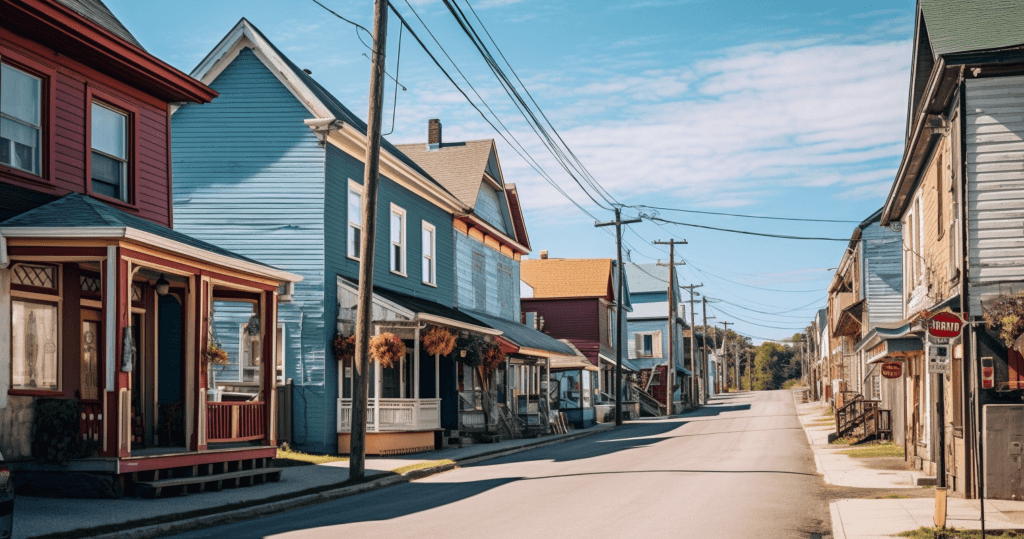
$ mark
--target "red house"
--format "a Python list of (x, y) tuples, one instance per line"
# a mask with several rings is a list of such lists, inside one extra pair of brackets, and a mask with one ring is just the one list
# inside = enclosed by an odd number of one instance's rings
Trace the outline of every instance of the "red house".
[[(217, 93), (148, 53), (99, 0), (0, 0), (0, 205), (0, 453), (30, 473), (70, 470), (105, 478), (115, 496), (128, 484), (156, 494), (163, 490), (253, 483), (277, 477), (278, 472), (265, 467), (276, 452), (275, 413), (275, 321), (279, 291), (301, 278), (172, 231), (170, 136), (169, 111), (173, 102), (209, 103)], [(207, 402), (209, 364), (219, 359), (209, 320), (215, 301), (251, 306), (248, 344), (261, 363), (260, 392), (245, 402)]]
[[(615, 313), (616, 289), (614, 261), (610, 259), (548, 259), (546, 251), (541, 251), (541, 259), (521, 261), (520, 276), (522, 282), (521, 307), (525, 323), (532, 326), (553, 337), (569, 341), (599, 370), (595, 387), (598, 403), (609, 401), (614, 393), (614, 369), (616, 361), (615, 330)], [(628, 285), (624, 283), (624, 309), (630, 311)], [(624, 372), (636, 372), (636, 368), (624, 360)], [(598, 407), (597, 420), (602, 421), (601, 408)]]

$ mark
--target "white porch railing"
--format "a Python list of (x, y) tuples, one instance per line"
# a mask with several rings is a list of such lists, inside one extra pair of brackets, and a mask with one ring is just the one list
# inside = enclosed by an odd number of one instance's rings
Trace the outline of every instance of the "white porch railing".
[[(368, 411), (367, 432), (385, 432), (418, 431), (436, 429), (440, 429), (440, 399), (381, 399), (377, 400), (370, 398), (368, 404)], [(351, 399), (338, 399), (338, 414), (337, 421), (339, 433), (346, 433), (351, 431), (351, 412), (352, 404)]]

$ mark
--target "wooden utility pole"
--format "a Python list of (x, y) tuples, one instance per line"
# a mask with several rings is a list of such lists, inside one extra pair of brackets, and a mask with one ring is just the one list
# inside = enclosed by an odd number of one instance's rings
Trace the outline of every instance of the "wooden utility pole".
[(624, 268), (622, 254), (622, 226), (642, 222), (639, 218), (623, 220), (621, 216), (621, 206), (615, 206), (615, 220), (610, 222), (595, 222), (595, 227), (615, 226), (616, 232), (617, 266), (616, 293), (616, 341), (615, 408), (615, 420), (616, 426), (622, 426), (622, 374), (623, 352), (623, 318)]
[[(667, 300), (668, 306), (668, 344), (666, 368), (667, 393), (666, 398), (666, 416), (671, 416), (673, 411), (674, 397), (674, 379), (675, 371), (673, 342), (676, 314), (675, 288), (674, 269), (677, 264), (674, 258), (674, 245), (686, 245), (688, 241), (671, 239), (667, 241), (655, 241), (654, 245), (670, 245), (670, 259), (667, 264), (657, 263), (661, 266), (667, 266), (669, 275)], [(681, 261), (678, 265), (684, 265), (685, 261)]]
[(710, 379), (709, 374), (709, 370), (706, 368), (708, 364), (707, 351), (707, 316), (706, 312), (707, 300), (706, 296), (702, 298), (702, 315), (703, 327), (702, 338), (703, 342), (702, 351), (702, 373), (701, 382), (703, 386), (701, 401), (703, 405), (707, 404)]
[(353, 402), (351, 414), (349, 479), (362, 479), (365, 471), (366, 434), (370, 360), (368, 352), (368, 345), (372, 322), (372, 300), (380, 151), (386, 43), (388, 6), (387, 0), (374, 0), (373, 43), (369, 92), (369, 108), (367, 122), (367, 143), (365, 155), (361, 214), (362, 234), (360, 249), (360, 261), (357, 318), (356, 322), (355, 357), (353, 373)]
[(700, 386), (698, 380), (701, 370), (698, 366), (696, 342), (695, 336), (694, 313), (696, 300), (694, 299), (695, 289), (703, 286), (702, 282), (700, 285), (695, 285), (681, 286), (680, 288), (687, 289), (690, 294), (690, 300), (688, 301), (690, 308), (690, 326), (691, 374), (691, 401), (695, 406), (699, 404), (699, 390)]
[[(727, 333), (729, 325), (736, 325), (733, 323), (723, 321), (722, 323), (724, 330), (723, 332), (724, 338), (722, 346), (723, 352), (723, 361), (726, 366), (726, 373), (728, 373), (728, 353), (726, 345), (728, 335)], [(733, 380), (737, 385), (738, 390), (738, 358), (737, 360), (736, 369), (734, 372)], [(726, 387), (728, 387), (728, 376), (724, 377)]]

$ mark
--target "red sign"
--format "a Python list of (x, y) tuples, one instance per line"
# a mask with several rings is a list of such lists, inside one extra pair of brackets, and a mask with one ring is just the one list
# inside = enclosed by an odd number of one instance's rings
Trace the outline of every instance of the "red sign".
[(943, 312), (935, 315), (929, 320), (928, 329), (930, 336), (938, 338), (957, 338), (961, 333), (963, 325), (963, 321), (958, 315), (948, 312)]
[(881, 374), (886, 378), (893, 379), (901, 377), (902, 373), (902, 363), (883, 363), (881, 366)]

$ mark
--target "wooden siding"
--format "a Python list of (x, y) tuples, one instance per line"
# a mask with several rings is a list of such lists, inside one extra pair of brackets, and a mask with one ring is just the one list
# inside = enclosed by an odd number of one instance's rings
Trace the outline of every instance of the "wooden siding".
[(1024, 282), (1024, 167), (1024, 118), (1020, 115), (1024, 104), (1024, 76), (981, 79), (967, 79), (966, 84), (966, 130), (968, 203), (969, 286), (970, 314), (982, 313), (981, 302), (995, 295), (1019, 290)]
[[(454, 293), (452, 215), (415, 194), (387, 177), (381, 176), (378, 197), (378, 226), (375, 250), (374, 285), (453, 307)], [(347, 227), (348, 219), (347, 200), (349, 179), (361, 185), (364, 171), (362, 162), (328, 144), (326, 165), (325, 240), (327, 270), (329, 275), (338, 274), (354, 279), (358, 279), (359, 263), (347, 256)], [(390, 272), (390, 208), (392, 203), (406, 210), (406, 277)], [(422, 278), (422, 224), (425, 220), (435, 227), (435, 246), (436, 286), (424, 284)], [(336, 309), (336, 290), (327, 290), (329, 305)]]
[(230, 301), (215, 301), (213, 307), (214, 317), (214, 340), (228, 353), (229, 361), (227, 365), (212, 367), (213, 376), (216, 384), (235, 383), (241, 382), (240, 373), (239, 337), (241, 324), (246, 324), (254, 312), (253, 303)]
[(135, 187), (135, 205), (118, 207), (164, 226), (171, 226), (170, 201), (170, 180), (167, 159), (168, 140), (167, 119), (167, 103), (109, 77), (39, 44), (31, 42), (0, 28), (0, 57), (7, 49), (26, 61), (23, 67), (53, 71), (44, 88), (52, 95), (44, 97), (43, 102), (52, 104), (52, 111), (44, 110), (43, 177), (36, 181), (26, 181), (22, 175), (0, 172), (0, 181), (57, 197), (72, 192), (85, 193), (89, 175), (85, 165), (87, 154), (90, 150), (87, 138), (86, 112), (89, 106), (87, 89), (97, 91), (138, 108), (134, 139), (137, 143), (134, 183)]
[(463, 233), (453, 229), (454, 244), (455, 298), (457, 307), (486, 314), (504, 319), (516, 321), (520, 321), (519, 274), (519, 262), (506, 256)]
[(509, 236), (513, 236), (514, 233), (509, 226), (510, 219), (507, 216), (507, 212), (505, 205), (504, 195), (500, 194), (487, 183), (481, 183), (480, 189), (474, 210), (474, 212), (484, 220)]
[(336, 366), (333, 359), (327, 361), (326, 346), (334, 331), (333, 321), (326, 323), (324, 303), (325, 275), (324, 240), (324, 152), (311, 130), (302, 122), (311, 116), (307, 110), (249, 50), (241, 52), (211, 85), (221, 95), (209, 105), (185, 105), (173, 115), (173, 138), (175, 225), (178, 230), (248, 257), (303, 276), (304, 280), (296, 285), (293, 301), (279, 304), (278, 321), (286, 326), (285, 376), (295, 381), (297, 393), (293, 404), (295, 445), (310, 451), (332, 451), (336, 442), (334, 384)]
[(867, 226), (862, 232), (862, 248), (864, 268), (863, 274), (866, 282), (863, 288), (866, 301), (866, 323), (862, 328), (862, 335), (871, 328), (880, 324), (898, 321), (903, 318), (902, 273), (902, 237), (900, 233), (881, 226), (876, 222)]
[(522, 312), (535, 312), (544, 318), (543, 333), (555, 338), (570, 340), (594, 365), (598, 364), (598, 354), (601, 348), (600, 337), (600, 301), (592, 298), (547, 300), (522, 298)]

